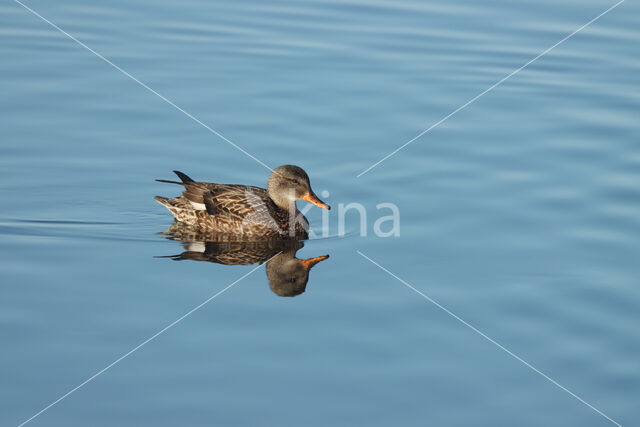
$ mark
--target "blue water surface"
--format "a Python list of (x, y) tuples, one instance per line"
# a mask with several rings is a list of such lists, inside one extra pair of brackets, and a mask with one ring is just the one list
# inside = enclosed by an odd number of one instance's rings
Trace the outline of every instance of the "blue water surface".
[[(168, 211), (153, 201), (153, 195), (177, 196), (178, 187), (153, 182), (179, 169), (200, 180), (265, 186), (269, 170), (210, 130), (214, 130), (271, 168), (290, 162), (306, 169), (316, 192), (328, 191), (330, 238), (312, 239), (297, 254), (301, 259), (330, 253), (330, 258), (314, 267), (304, 294), (290, 299), (272, 293), (262, 267), (29, 422), (39, 426), (257, 426), (391, 426), (595, 426), (640, 424), (640, 62), (640, 6), (633, 0), (624, 2), (364, 175), (359, 173), (614, 5), (614, 1), (417, 1), (154, 1), (4, 0), (0, 6), (0, 425), (19, 425), (254, 268), (158, 258), (183, 252), (182, 245), (159, 234), (172, 223)], [(379, 203), (394, 203), (400, 210), (400, 237), (376, 237), (372, 223), (390, 212), (375, 209)], [(357, 211), (348, 211), (345, 237), (337, 237), (338, 205), (358, 202), (367, 209), (367, 236), (361, 236)], [(319, 208), (308, 213), (313, 228), (323, 225)], [(361, 252), (398, 277), (394, 278), (355, 251)]]

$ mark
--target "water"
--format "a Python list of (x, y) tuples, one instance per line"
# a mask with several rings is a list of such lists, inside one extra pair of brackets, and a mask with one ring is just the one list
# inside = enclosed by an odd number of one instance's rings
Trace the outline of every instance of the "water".
[[(349, 212), (346, 237), (309, 240), (295, 255), (299, 258), (331, 255), (312, 269), (305, 292), (293, 299), (276, 296), (262, 267), (35, 419), (29, 425), (507, 425), (614, 425), (359, 255), (357, 249), (624, 426), (640, 422), (639, 264), (640, 244), (640, 106), (639, 5), (627, 1), (361, 178), (357, 174), (612, 5), (603, 1), (535, 2), (261, 2), (51, 2), (32, 0), (27, 5), (271, 167), (290, 162), (306, 168), (316, 192), (330, 191), (329, 204), (360, 202), (368, 209), (368, 236), (360, 237), (357, 214)], [(178, 168), (199, 179), (264, 186), (269, 171), (10, 0), (0, 5), (0, 199), (0, 248), (1, 424), (16, 426), (254, 268), (157, 257), (181, 254), (183, 245), (158, 234), (172, 224), (168, 212), (152, 200), (154, 195), (174, 196), (175, 187), (154, 182)], [(381, 202), (395, 203), (401, 211), (401, 237), (380, 239), (371, 232)], [(307, 215), (315, 229), (323, 223), (319, 208)], [(338, 211), (330, 211), (330, 228), (335, 235)]]

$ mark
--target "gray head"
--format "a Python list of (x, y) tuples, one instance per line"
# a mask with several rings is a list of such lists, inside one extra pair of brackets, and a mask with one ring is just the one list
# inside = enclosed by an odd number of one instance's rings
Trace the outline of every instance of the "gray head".
[(269, 177), (268, 181), (267, 190), (270, 198), (281, 208), (287, 209), (298, 200), (304, 200), (324, 209), (330, 209), (330, 206), (321, 201), (314, 193), (311, 188), (309, 177), (303, 169), (294, 165), (284, 165), (276, 168)]

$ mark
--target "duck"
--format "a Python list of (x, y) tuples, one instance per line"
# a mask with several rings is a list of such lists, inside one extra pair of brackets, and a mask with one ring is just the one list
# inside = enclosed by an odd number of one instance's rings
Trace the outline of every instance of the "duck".
[(153, 197), (156, 201), (167, 208), (174, 217), (175, 221), (206, 233), (215, 233), (227, 236), (224, 240), (242, 239), (287, 238), (308, 238), (309, 223), (297, 208), (296, 202), (301, 199), (329, 211), (330, 206), (318, 198), (311, 188), (309, 176), (301, 167), (293, 165), (282, 165), (273, 170), (269, 176), (266, 189), (252, 186), (233, 184), (224, 184), (196, 181), (180, 171), (172, 171), (179, 177), (180, 181), (157, 179), (158, 182), (177, 184), (185, 188), (181, 196), (170, 198), (159, 196)]

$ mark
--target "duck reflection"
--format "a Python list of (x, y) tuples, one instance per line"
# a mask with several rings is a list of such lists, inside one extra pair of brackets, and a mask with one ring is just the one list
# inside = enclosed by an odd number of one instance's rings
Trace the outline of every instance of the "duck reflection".
[(326, 255), (304, 259), (295, 258), (297, 251), (304, 247), (304, 242), (296, 240), (232, 241), (230, 236), (206, 233), (186, 227), (175, 222), (168, 230), (162, 233), (170, 240), (181, 241), (185, 250), (180, 254), (164, 257), (176, 260), (184, 260), (203, 261), (227, 265), (246, 265), (266, 263), (266, 273), (269, 283), (270, 289), (276, 294), (283, 297), (291, 297), (299, 295), (305, 292), (311, 268), (320, 262), (327, 259), (330, 255)]

